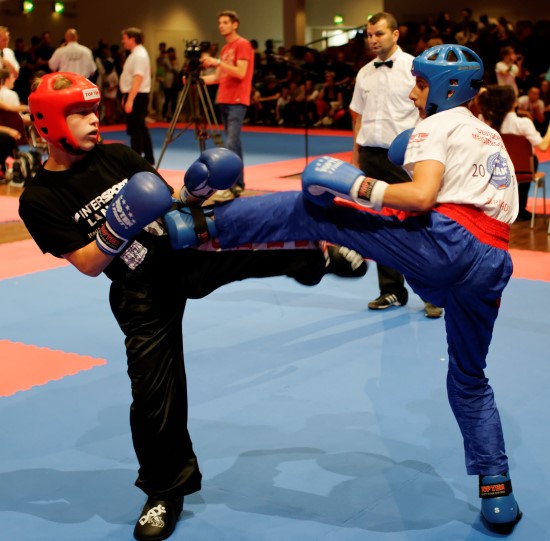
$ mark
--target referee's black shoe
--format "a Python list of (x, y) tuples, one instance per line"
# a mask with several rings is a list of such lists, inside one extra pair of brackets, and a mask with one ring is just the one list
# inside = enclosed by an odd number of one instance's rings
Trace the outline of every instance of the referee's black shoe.
[(401, 302), (395, 294), (391, 294), (387, 293), (381, 295), (376, 299), (368, 303), (368, 308), (371, 310), (384, 310), (394, 306), (397, 307), (405, 305), (407, 301)]

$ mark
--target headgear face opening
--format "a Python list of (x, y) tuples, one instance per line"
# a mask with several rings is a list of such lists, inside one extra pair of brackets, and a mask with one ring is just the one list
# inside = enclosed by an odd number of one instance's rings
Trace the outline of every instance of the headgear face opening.
[(484, 69), (482, 60), (475, 52), (466, 47), (454, 44), (436, 45), (425, 51), (413, 60), (412, 71), (413, 76), (425, 79), (429, 86), (426, 108), (428, 115), (450, 109), (468, 102), (477, 94), (483, 82)]
[[(82, 152), (68, 127), (66, 119), (70, 109), (80, 105), (93, 105), (99, 103), (101, 98), (99, 88), (84, 77), (73, 73), (65, 72), (54, 72), (43, 76), (37, 88), (29, 96), (28, 103), (32, 121), (40, 136), (49, 143), (65, 151), (75, 154)], [(55, 89), (54, 85), (59, 78), (64, 78), (72, 83), (65, 88)]]

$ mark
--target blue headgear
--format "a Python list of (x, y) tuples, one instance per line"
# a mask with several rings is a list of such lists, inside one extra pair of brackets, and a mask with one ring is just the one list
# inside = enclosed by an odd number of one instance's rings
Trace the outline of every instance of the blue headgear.
[(429, 48), (413, 60), (412, 69), (413, 76), (423, 78), (428, 82), (429, 88), (426, 110), (429, 115), (456, 107), (469, 101), (476, 95), (483, 82), (484, 69), (482, 60), (475, 52), (466, 47), (453, 44), (444, 44)]

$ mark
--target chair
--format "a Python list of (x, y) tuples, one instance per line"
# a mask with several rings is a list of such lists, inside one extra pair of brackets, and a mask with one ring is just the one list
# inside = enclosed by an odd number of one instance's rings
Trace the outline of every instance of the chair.
[(513, 134), (501, 134), (503, 142), (514, 167), (518, 183), (529, 182), (534, 182), (534, 199), (530, 227), (534, 229), (534, 224), (536, 212), (538, 189), (542, 189), (544, 215), (545, 222), (547, 217), (545, 189), (545, 173), (535, 171), (535, 158), (533, 146), (525, 136)]

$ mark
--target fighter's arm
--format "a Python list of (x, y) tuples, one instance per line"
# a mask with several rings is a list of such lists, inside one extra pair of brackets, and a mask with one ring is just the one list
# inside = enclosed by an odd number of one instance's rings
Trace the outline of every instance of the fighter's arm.
[(62, 255), (81, 272), (90, 276), (97, 276), (106, 268), (116, 255), (122, 252), (130, 240), (138, 234), (148, 224), (165, 214), (172, 205), (171, 189), (155, 174), (150, 172), (140, 172), (133, 175), (128, 182), (112, 200), (106, 212), (106, 218), (96, 234), (96, 239), (83, 247)]
[(132, 79), (132, 84), (126, 100), (124, 104), (124, 109), (127, 114), (131, 113), (133, 109), (133, 105), (135, 98), (137, 95), (142, 82), (144, 77), (140, 74), (135, 74)]
[(106, 267), (110, 264), (114, 257), (104, 254), (97, 246), (97, 242), (93, 241), (87, 245), (79, 249), (62, 255), (65, 259), (81, 272), (86, 275), (93, 277), (100, 275)]
[(435, 160), (420, 161), (416, 163), (414, 169), (412, 182), (401, 183), (397, 184), (390, 184), (386, 189), (383, 198), (383, 205), (400, 210), (421, 211), (426, 211), (431, 209), (435, 204), (442, 182), (444, 170), (444, 164)]
[(307, 164), (302, 177), (302, 188), (305, 196), (317, 204), (323, 206), (328, 206), (332, 204), (335, 196), (352, 201), (364, 207), (379, 210), (384, 206), (401, 210), (418, 211), (425, 211), (431, 209), (435, 203), (441, 186), (444, 172), (444, 164), (435, 160), (427, 160), (416, 162), (412, 182), (408, 183), (392, 184), (365, 176), (363, 172), (354, 166), (336, 158), (325, 156)]

